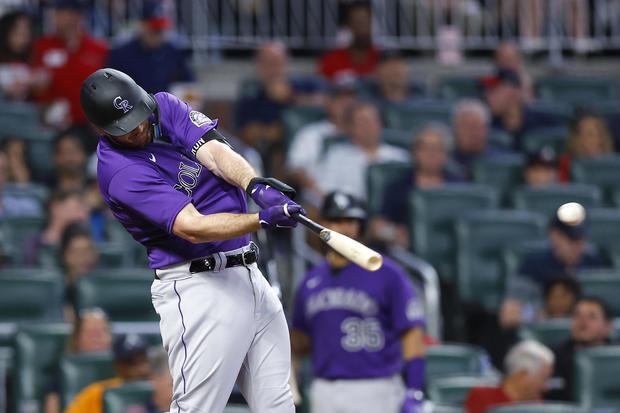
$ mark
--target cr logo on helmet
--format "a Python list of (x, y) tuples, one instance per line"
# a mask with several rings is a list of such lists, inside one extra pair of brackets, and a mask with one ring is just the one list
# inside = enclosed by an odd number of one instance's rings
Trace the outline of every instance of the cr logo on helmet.
[(113, 101), (114, 107), (120, 110), (123, 110), (124, 113), (126, 113), (131, 109), (133, 108), (126, 99), (123, 100), (121, 96), (117, 96)]

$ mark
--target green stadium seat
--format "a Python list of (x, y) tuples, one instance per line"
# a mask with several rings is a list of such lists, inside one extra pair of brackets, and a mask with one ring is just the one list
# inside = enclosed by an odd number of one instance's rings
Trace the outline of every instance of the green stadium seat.
[(618, 242), (620, 231), (620, 209), (610, 208), (601, 208), (599, 209), (592, 209), (587, 211), (587, 221), (588, 219), (587, 236), (589, 241), (595, 244), (609, 257), (616, 266), (620, 268), (620, 263), (618, 260), (620, 253), (620, 246)]
[(413, 172), (413, 163), (391, 162), (393, 163), (383, 163), (370, 165), (367, 169), (368, 208), (371, 215), (381, 211), (384, 198), (387, 187), (394, 181), (400, 177), (405, 176), (412, 176)]
[(3, 247), (2, 245), (3, 253), (9, 258), (11, 265), (21, 265), (23, 262), (23, 245), (26, 239), (33, 237), (42, 231), (46, 223), (45, 217), (16, 217), (14, 218), (8, 218), (0, 220), (0, 234), (2, 234)]
[(153, 391), (152, 384), (147, 381), (136, 381), (138, 382), (126, 383), (120, 387), (108, 389), (103, 393), (103, 413), (117, 413), (124, 412), (126, 408), (132, 405), (132, 404), (141, 403), (148, 399)]
[(437, 378), (458, 375), (481, 375), (484, 371), (488, 362), (488, 356), (483, 348), (467, 344), (440, 344), (426, 347), (426, 373), (425, 380), (427, 385)]
[(601, 297), (607, 304), (613, 317), (620, 317), (620, 302), (617, 297), (620, 297), (620, 269), (597, 269), (595, 270), (583, 270), (578, 273), (578, 279), (581, 285), (582, 291), (584, 295)]
[(488, 136), (488, 144), (495, 148), (506, 150), (512, 150), (514, 146), (514, 139), (512, 135), (504, 131), (495, 129), (490, 129)]
[(612, 194), (613, 200), (613, 205), (618, 208), (620, 208), (620, 189), (617, 189), (613, 191), (613, 196)]
[(296, 133), (306, 125), (326, 118), (325, 109), (321, 106), (313, 107), (315, 106), (306, 106), (302, 107), (296, 107), (285, 110), (282, 114), (282, 121), (284, 128), (284, 135), (287, 145), (291, 143)]
[(522, 147), (525, 153), (537, 153), (544, 147), (550, 147), (554, 150), (556, 155), (559, 154), (564, 153), (566, 144), (569, 134), (568, 128), (563, 126), (553, 127), (536, 129), (523, 135), (522, 140)]
[(499, 201), (497, 191), (492, 186), (477, 184), (450, 184), (436, 189), (414, 191), (410, 200), (410, 227), (411, 245), (414, 252), (430, 262), (437, 267), (441, 275), (449, 279), (453, 279), (454, 271), (455, 253), (454, 222), (457, 217), (469, 211), (497, 208)]
[(106, 240), (113, 244), (122, 244), (126, 250), (130, 260), (129, 264), (137, 265), (138, 266), (143, 264), (148, 265), (147, 255), (145, 247), (135, 240), (127, 231), (118, 220), (113, 219), (106, 220), (105, 228)]
[(414, 137), (413, 132), (409, 131), (398, 130), (390, 129), (383, 129), (382, 141), (387, 144), (399, 147), (408, 151), (411, 149), (412, 144)]
[[(381, 98), (381, 95), (375, 78), (361, 78), (356, 83), (356, 90), (359, 96), (372, 100), (377, 100)], [(410, 96), (422, 98), (426, 95), (426, 85), (423, 81), (415, 79), (410, 79), (409, 86)]]
[(111, 330), (114, 336), (115, 335), (138, 334), (146, 339), (150, 346), (162, 346), (162, 340), (158, 321), (134, 322), (117, 322), (119, 321), (111, 323)]
[(472, 168), (473, 182), (495, 186), (502, 195), (502, 199), (505, 199), (512, 190), (523, 182), (523, 172), (525, 165), (525, 160), (523, 155), (519, 154), (508, 154), (506, 155), (496, 156), (476, 161)]
[(458, 272), (457, 283), (460, 296), (466, 302), (476, 302), (481, 304), (488, 310), (495, 311), (505, 293), (505, 275), (502, 265), (502, 254), (504, 249), (525, 241), (543, 239), (545, 235), (546, 219), (541, 215), (527, 211), (520, 211), (496, 210), (474, 212), (458, 219), (456, 227), (457, 241), (457, 264)]
[(606, 346), (581, 350), (576, 356), (575, 365), (575, 384), (574, 393), (575, 399), (578, 403), (586, 408), (594, 410), (596, 408), (620, 408), (620, 380), (618, 380), (618, 373), (620, 370), (620, 346)]
[(446, 77), (440, 78), (435, 86), (435, 95), (440, 99), (448, 101), (454, 101), (462, 98), (471, 97), (480, 97), (479, 77), (469, 76), (471, 77)]
[(519, 336), (521, 340), (531, 339), (536, 340), (549, 347), (552, 348), (569, 339), (570, 338), (571, 318), (560, 318), (558, 319), (551, 319), (522, 325), (519, 331)]
[(0, 141), (7, 138), (14, 137), (18, 137), (24, 140), (27, 144), (28, 163), (32, 169), (33, 179), (40, 181), (45, 179), (54, 171), (53, 158), (50, 154), (52, 153), (53, 139), (56, 132), (50, 129), (41, 128), (37, 124), (33, 124), (31, 119), (25, 124), (20, 118), (0, 118), (3, 127), (0, 133)]
[(126, 244), (121, 242), (103, 242), (96, 244), (96, 246), (99, 256), (98, 265), (103, 268), (120, 268), (127, 267), (134, 264), (134, 261), (131, 249), (128, 249)]
[(462, 406), (470, 390), (475, 387), (484, 386), (494, 386), (498, 384), (498, 380), (480, 375), (472, 376), (458, 376), (442, 377), (431, 380), (427, 388), (427, 394), (430, 400), (436, 403), (455, 406)]
[(20, 407), (34, 402), (40, 408), (36, 411), (43, 411), (42, 402), (45, 395), (48, 391), (51, 380), (56, 376), (59, 361), (66, 348), (66, 341), (72, 329), (72, 325), (61, 323), (46, 323), (48, 324), (22, 326), (15, 337), (15, 376), (14, 397), (16, 405), (16, 411), (21, 411)]
[(587, 409), (577, 405), (565, 403), (547, 402), (542, 403), (519, 403), (509, 404), (502, 406), (493, 407), (484, 411), (486, 413), (590, 413)]
[(597, 185), (605, 191), (609, 201), (611, 202), (612, 192), (620, 187), (620, 182), (617, 175), (620, 170), (620, 155), (616, 154), (603, 157), (586, 159), (577, 159), (572, 162), (571, 169), (571, 176), (575, 182)]
[(427, 100), (403, 105), (389, 105), (381, 109), (385, 128), (412, 132), (429, 122), (437, 122), (449, 125), (450, 123), (452, 110), (450, 104), (442, 101)]
[(62, 310), (63, 304), (64, 283), (61, 275), (51, 270), (29, 269), (5, 269), (0, 272), (0, 309), (0, 321), (20, 322), (27, 321), (61, 321), (63, 314)]
[(515, 190), (513, 194), (512, 201), (515, 208), (537, 212), (549, 217), (553, 216), (557, 210), (558, 207), (567, 202), (579, 202), (588, 210), (592, 208), (600, 207), (602, 203), (602, 191), (597, 187), (592, 185), (582, 184), (560, 184), (547, 187), (529, 186), (523, 186)]
[(94, 307), (99, 307), (106, 311), (111, 321), (155, 321), (159, 319), (152, 306), (150, 290), (154, 275), (152, 271), (144, 268), (128, 269), (124, 268), (111, 270), (100, 270), (78, 278), (76, 285), (76, 306), (78, 310)]
[(574, 115), (574, 108), (568, 103), (560, 101), (534, 101), (528, 105), (528, 108), (535, 113), (545, 115), (552, 118), (561, 125), (568, 126)]
[(587, 104), (589, 102), (618, 100), (618, 85), (616, 80), (610, 78), (577, 76), (551, 76), (540, 78), (535, 82), (536, 95), (541, 99), (545, 101), (558, 102), (562, 102), (579, 105)]
[(79, 392), (89, 385), (95, 382), (108, 379), (115, 377), (112, 353), (107, 352), (103, 353), (92, 353), (67, 355), (62, 358), (60, 362), (61, 384), (60, 388), (62, 389), (61, 398), (61, 403), (64, 409), (72, 401)]
[(49, 197), (50, 193), (49, 189), (45, 186), (40, 184), (32, 183), (22, 183), (18, 184), (12, 183), (8, 183), (4, 185), (3, 189), (5, 193), (17, 196), (34, 198), (41, 203), (42, 207), (44, 207)]

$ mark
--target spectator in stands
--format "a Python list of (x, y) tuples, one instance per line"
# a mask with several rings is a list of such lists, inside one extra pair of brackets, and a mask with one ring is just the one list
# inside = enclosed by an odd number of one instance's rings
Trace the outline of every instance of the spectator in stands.
[(42, 209), (40, 203), (34, 198), (24, 195), (17, 194), (7, 190), (6, 184), (9, 173), (10, 160), (6, 153), (0, 149), (0, 219), (29, 216), (42, 216)]
[(576, 304), (581, 294), (581, 289), (580, 285), (576, 279), (564, 275), (553, 277), (548, 280), (543, 289), (543, 308), (538, 315), (538, 320), (544, 320), (556, 318), (566, 318), (572, 315)]
[(473, 99), (464, 99), (456, 104), (452, 113), (452, 129), (455, 139), (455, 146), (452, 156), (453, 161), (461, 168), (461, 174), (470, 179), (472, 175), (472, 166), (478, 160), (488, 158), (503, 153), (503, 151), (493, 147), (488, 143), (490, 115), (488, 110), (481, 101)]
[(32, 24), (29, 15), (21, 11), (11, 11), (0, 17), (0, 88), (2, 92), (3, 99), (13, 101), (23, 101), (30, 98), (33, 75), (29, 65), (32, 41)]
[(492, 115), (492, 128), (509, 133), (513, 136), (514, 150), (521, 150), (522, 143), (521, 139), (524, 134), (538, 128), (556, 126), (558, 121), (547, 114), (533, 110), (527, 107), (521, 93), (521, 81), (517, 72), (507, 69), (498, 69), (494, 75), (481, 78), (481, 83), (484, 88), (484, 95)]
[(521, 85), (521, 93), (524, 102), (530, 102), (534, 100), (533, 82), (531, 77), (527, 72), (523, 63), (522, 56), (517, 44), (512, 41), (504, 41), (495, 49), (494, 60), (495, 66), (500, 69), (506, 69), (514, 71), (518, 74)]
[(329, 148), (320, 169), (320, 177), (318, 181), (319, 189), (324, 193), (336, 190), (342, 190), (355, 194), (362, 199), (366, 199), (366, 171), (368, 166), (375, 163), (388, 162), (410, 162), (409, 154), (404, 150), (381, 142), (382, 126), (379, 112), (373, 104), (367, 101), (358, 101), (350, 105), (345, 112), (345, 119), (350, 141), (347, 143), (335, 145)]
[(553, 350), (557, 361), (553, 376), (562, 380), (553, 380), (559, 382), (559, 386), (550, 391), (545, 395), (545, 399), (554, 400), (574, 401), (573, 395), (574, 375), (573, 370), (575, 355), (581, 349), (603, 346), (611, 343), (610, 336), (613, 320), (607, 305), (604, 301), (596, 297), (582, 297), (577, 303), (572, 317), (571, 338), (558, 346)]
[(134, 334), (129, 334), (116, 337), (113, 344), (114, 360), (114, 369), (117, 376), (114, 378), (93, 383), (82, 390), (73, 400), (66, 409), (64, 413), (102, 413), (103, 407), (103, 394), (107, 389), (119, 387), (126, 382), (137, 380), (144, 380), (148, 379), (150, 372), (150, 368), (147, 356), (147, 350), (148, 346), (146, 340), (141, 336)]
[(587, 112), (578, 116), (573, 122), (567, 144), (567, 152), (560, 157), (560, 181), (565, 182), (570, 182), (570, 169), (572, 160), (582, 158), (592, 158), (610, 154), (614, 151), (612, 138), (608, 127), (604, 118), (597, 114), (591, 112)]
[(1, 149), (7, 155), (7, 169), (6, 182), (18, 184), (26, 184), (31, 182), (31, 174), (27, 159), (27, 150), (26, 143), (24, 140), (17, 137), (7, 137), (0, 144)]
[(33, 48), (33, 67), (43, 69), (48, 73), (48, 81), (36, 91), (37, 101), (44, 103), (56, 103), (53, 110), (48, 111), (47, 122), (54, 125), (87, 124), (87, 120), (81, 108), (79, 98), (79, 91), (82, 83), (86, 77), (96, 70), (103, 67), (107, 59), (108, 51), (106, 43), (102, 40), (96, 39), (85, 33), (83, 12), (85, 5), (82, 0), (53, 0), (53, 33), (38, 38), (35, 42)]
[(172, 400), (172, 379), (168, 364), (168, 356), (166, 351), (162, 347), (152, 348), (148, 355), (151, 372), (149, 379), (154, 390), (147, 400), (141, 403), (132, 405), (125, 409), (123, 413), (160, 413), (167, 412), (170, 408)]
[[(120, 70), (129, 75), (149, 93), (156, 93), (162, 91), (169, 91), (172, 82), (187, 82), (194, 81), (194, 76), (188, 64), (186, 53), (173, 43), (165, 39), (166, 30), (173, 26), (173, 19), (167, 14), (163, 3), (159, 0), (144, 0), (142, 10), (143, 12), (138, 35), (111, 52), (106, 66)], [(157, 70), (150, 70), (146, 68), (157, 68)]]
[(408, 216), (408, 200), (411, 193), (417, 189), (429, 189), (438, 187), (450, 182), (458, 182), (462, 180), (461, 176), (451, 172), (446, 169), (449, 151), (451, 147), (451, 141), (448, 130), (441, 125), (430, 124), (421, 129), (414, 138), (411, 150), (411, 154), (415, 167), (413, 176), (402, 176), (387, 186), (382, 203), (382, 209), (380, 215), (375, 217), (371, 220), (369, 229), (370, 235), (374, 240), (397, 244), (405, 248), (409, 247)]
[(324, 157), (324, 143), (326, 138), (347, 135), (347, 129), (345, 119), (345, 111), (353, 102), (355, 98), (355, 91), (353, 82), (347, 81), (333, 83), (330, 87), (326, 107), (327, 119), (314, 122), (305, 126), (297, 132), (291, 144), (288, 154), (288, 163), (294, 180), (304, 191), (303, 195), (305, 199), (318, 206), (320, 202), (320, 191), (317, 183), (319, 178), (320, 164)]
[(409, 67), (401, 54), (395, 51), (381, 53), (376, 71), (375, 83), (370, 83), (369, 88), (366, 92), (369, 98), (376, 101), (377, 105), (394, 104), (404, 104), (424, 95), (424, 91), (411, 85)]
[(527, 163), (524, 172), (524, 181), (526, 185), (541, 187), (552, 185), (558, 182), (558, 173), (557, 160), (554, 149), (546, 145), (537, 152), (527, 154)]
[(547, 389), (547, 382), (553, 370), (554, 362), (554, 355), (550, 349), (536, 341), (527, 340), (517, 344), (509, 351), (504, 360), (505, 375), (500, 385), (493, 387), (475, 387), (468, 393), (464, 406), (468, 413), (482, 413), (490, 407), (505, 404), (523, 402), (535, 402), (541, 400), (543, 394)]
[(85, 169), (86, 165), (87, 157), (82, 141), (77, 130), (70, 129), (58, 134), (55, 138), (53, 144), (53, 153), (54, 165), (56, 173), (55, 176), (50, 176), (47, 185), (51, 188), (62, 190), (80, 190), (84, 189), (86, 181)]
[[(67, 346), (67, 353), (73, 354), (110, 351), (112, 347), (112, 337), (108, 318), (104, 311), (98, 308), (80, 310), (78, 317), (75, 318), (73, 330), (68, 339)], [(61, 410), (60, 405), (60, 371), (58, 371), (55, 378), (51, 381), (49, 391), (45, 397), (44, 406), (44, 413), (60, 413)]]
[(556, 273), (565, 273), (573, 277), (578, 270), (584, 269), (605, 267), (605, 262), (599, 255), (587, 251), (587, 229), (586, 210), (578, 203), (569, 203), (561, 206), (551, 219), (548, 231), (550, 243), (549, 247), (526, 256), (520, 266), (519, 273), (527, 277), (534, 282), (542, 285)]
[(25, 264), (29, 266), (37, 265), (38, 261), (39, 253), (47, 249), (55, 249), (60, 246), (63, 234), (67, 226), (73, 222), (85, 222), (88, 216), (88, 210), (83, 198), (82, 192), (77, 191), (55, 191), (50, 197), (48, 203), (47, 214), (48, 218), (46, 226), (42, 232), (33, 237), (26, 239), (23, 248)]
[(350, 5), (347, 11), (347, 27), (350, 31), (351, 35), (351, 41), (347, 47), (334, 49), (328, 52), (322, 56), (319, 62), (319, 73), (327, 79), (332, 80), (345, 77), (354, 78), (369, 76), (374, 73), (379, 59), (379, 51), (372, 43), (371, 19), (372, 21), (371, 7), (368, 1), (354, 1)]

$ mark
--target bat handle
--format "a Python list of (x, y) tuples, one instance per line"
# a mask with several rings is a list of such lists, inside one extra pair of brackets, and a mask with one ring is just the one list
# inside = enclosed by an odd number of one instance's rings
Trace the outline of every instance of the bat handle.
[(318, 234), (322, 231), (326, 228), (303, 215), (298, 213), (294, 213), (290, 216), (294, 219), (314, 232)]

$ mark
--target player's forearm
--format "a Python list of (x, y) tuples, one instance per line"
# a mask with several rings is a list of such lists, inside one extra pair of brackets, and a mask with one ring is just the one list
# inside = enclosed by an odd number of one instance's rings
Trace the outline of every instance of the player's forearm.
[(207, 215), (200, 214), (191, 203), (184, 208), (178, 214), (173, 225), (173, 233), (178, 236), (187, 240), (193, 243), (199, 243), (219, 241), (236, 238), (261, 229), (257, 213), (249, 214), (220, 213)]
[(423, 338), (424, 332), (421, 327), (415, 327), (408, 330), (402, 335), (400, 339), (402, 348), (403, 358), (404, 360), (408, 360), (419, 357), (425, 357), (425, 348)]
[(252, 166), (240, 155), (233, 150), (227, 145), (216, 140), (212, 140), (203, 145), (196, 153), (197, 159), (209, 170), (229, 183), (245, 190), (249, 184), (250, 180), (258, 175)]

